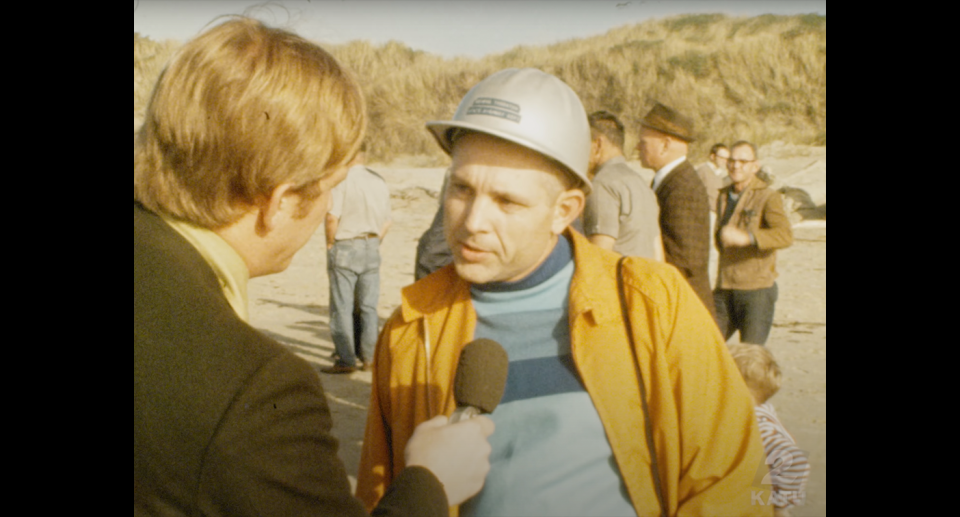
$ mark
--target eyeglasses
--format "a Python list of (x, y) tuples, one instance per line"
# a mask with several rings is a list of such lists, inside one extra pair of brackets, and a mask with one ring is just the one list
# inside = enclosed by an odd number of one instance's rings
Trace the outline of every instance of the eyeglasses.
[(745, 165), (747, 164), (756, 162), (756, 159), (745, 160), (735, 159), (731, 159), (728, 159), (728, 165), (732, 166), (741, 165)]

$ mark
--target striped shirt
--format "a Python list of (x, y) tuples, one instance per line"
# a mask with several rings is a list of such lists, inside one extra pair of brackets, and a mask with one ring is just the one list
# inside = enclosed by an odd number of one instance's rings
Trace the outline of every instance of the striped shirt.
[(755, 407), (756, 413), (770, 471), (763, 481), (764, 485), (773, 485), (772, 501), (775, 507), (782, 508), (802, 504), (805, 497), (806, 483), (811, 469), (806, 454), (798, 448), (793, 438), (780, 421), (772, 404), (767, 403)]
[(506, 388), (502, 401), (491, 416), (498, 428), (491, 438), (491, 469), (482, 492), (460, 508), (462, 517), (580, 517), (585, 516), (636, 517), (600, 418), (579, 376), (571, 351), (568, 306), (569, 291), (575, 267), (570, 244), (561, 236), (554, 252), (541, 267), (527, 278), (516, 283), (474, 286), (471, 293), (478, 320), (474, 338), (491, 338), (502, 344), (510, 359)]

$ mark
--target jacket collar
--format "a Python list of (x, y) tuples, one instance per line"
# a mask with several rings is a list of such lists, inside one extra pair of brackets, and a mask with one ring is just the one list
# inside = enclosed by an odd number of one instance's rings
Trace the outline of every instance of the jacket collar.
[[(611, 252), (606, 252), (593, 245), (581, 234), (568, 228), (565, 232), (573, 247), (575, 270), (570, 292), (570, 320), (591, 312), (593, 323), (599, 324), (619, 320), (619, 304), (606, 299), (610, 293), (617, 293), (616, 266), (618, 256)], [(461, 304), (471, 304), (469, 284), (456, 275), (455, 267), (451, 264), (402, 290), (401, 316), (405, 322), (410, 322)]]
[(619, 155), (606, 161), (598, 168), (596, 176), (600, 176), (602, 174), (606, 171), (614, 168), (620, 165), (627, 165), (626, 159), (623, 155)]
[(179, 234), (196, 249), (217, 276), (225, 297), (240, 319), (244, 321), (249, 321), (248, 283), (250, 279), (248, 267), (241, 256), (222, 238), (212, 231), (195, 225), (166, 216), (160, 215), (161, 219)]
[(618, 293), (616, 270), (619, 255), (601, 249), (592, 244), (578, 232), (568, 229), (567, 233), (573, 244), (576, 269), (570, 291), (570, 321), (591, 312), (593, 323), (598, 325), (619, 320), (619, 303), (609, 300), (610, 293)]
[[(569, 238), (573, 246), (573, 258), (576, 269), (570, 289), (570, 317), (572, 321), (583, 315), (591, 314), (590, 320), (597, 325), (619, 320), (620, 316), (620, 305), (609, 300), (610, 293), (617, 293), (617, 255), (612, 252), (607, 252), (593, 245), (581, 234), (569, 228), (563, 233)], [(452, 264), (403, 289), (401, 312), (404, 321), (408, 323), (462, 304), (471, 305), (470, 285), (458, 276), (455, 268)]]
[[(746, 188), (740, 193), (742, 195), (750, 191), (755, 190), (762, 190), (770, 187), (769, 185), (758, 177), (754, 176), (748, 184)], [(732, 184), (720, 190), (725, 191), (732, 191), (736, 186)]]
[(686, 157), (684, 157), (678, 162), (672, 162), (659, 171), (655, 175), (652, 187), (655, 192), (659, 192), (666, 185), (670, 184), (676, 179), (680, 172), (685, 171), (689, 168), (692, 169), (692, 165), (690, 165)]
[(450, 264), (402, 290), (402, 298), (403, 302), (401, 306), (402, 317), (405, 322), (410, 322), (422, 318), (426, 315), (435, 313), (459, 303), (470, 303), (470, 295), (469, 284), (460, 278), (457, 274), (453, 264)]

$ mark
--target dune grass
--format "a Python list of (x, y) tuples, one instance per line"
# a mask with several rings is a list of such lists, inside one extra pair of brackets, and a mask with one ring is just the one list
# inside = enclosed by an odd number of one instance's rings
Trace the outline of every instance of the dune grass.
[[(762, 145), (778, 140), (795, 144), (826, 145), (826, 17), (813, 15), (737, 18), (716, 14), (694, 14), (662, 19), (616, 28), (600, 36), (570, 40), (547, 46), (523, 46), (479, 59), (443, 57), (412, 49), (396, 41), (377, 46), (362, 40), (326, 48), (358, 75), (367, 99), (370, 118), (368, 137), (370, 153), (375, 161), (389, 161), (414, 155), (418, 164), (443, 164), (446, 159), (424, 127), (424, 121), (451, 117), (464, 94), (481, 79), (501, 69), (511, 67), (535, 67), (562, 78), (580, 95), (588, 112), (604, 108), (619, 115), (629, 129), (628, 146), (632, 147), (641, 118), (658, 101), (674, 107), (695, 120), (699, 135), (690, 156), (701, 160), (713, 142), (746, 139)], [(135, 35), (135, 120), (144, 107), (154, 80), (176, 44), (158, 44)]]
[(177, 42), (171, 41), (160, 43), (141, 36), (135, 32), (134, 39), (134, 109), (135, 127), (142, 118), (143, 113), (150, 96), (153, 86), (166, 63), (179, 45)]

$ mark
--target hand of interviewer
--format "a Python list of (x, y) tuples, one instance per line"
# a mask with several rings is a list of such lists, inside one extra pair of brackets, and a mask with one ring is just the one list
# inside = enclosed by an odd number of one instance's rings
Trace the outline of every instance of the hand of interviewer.
[(459, 505), (480, 491), (490, 470), (489, 456), (492, 450), (487, 438), (494, 432), (495, 425), (488, 417), (480, 416), (454, 424), (449, 424), (449, 419), (443, 415), (418, 425), (405, 450), (406, 466), (421, 466), (431, 470), (444, 486), (450, 505)]

